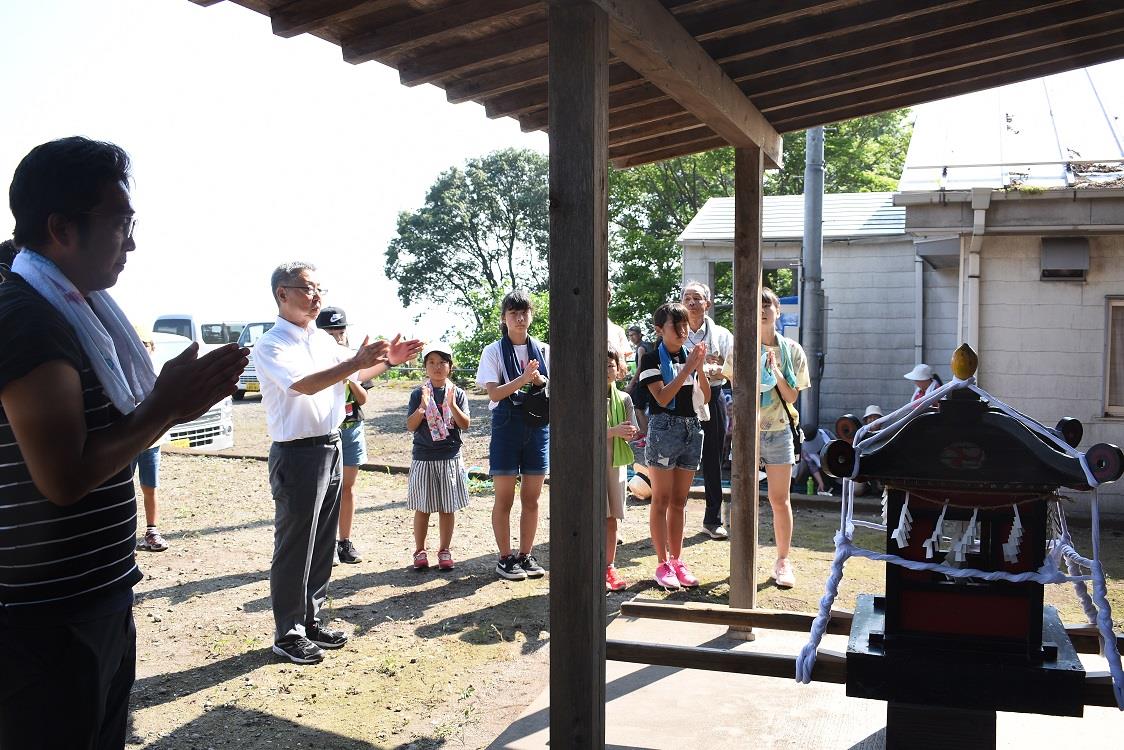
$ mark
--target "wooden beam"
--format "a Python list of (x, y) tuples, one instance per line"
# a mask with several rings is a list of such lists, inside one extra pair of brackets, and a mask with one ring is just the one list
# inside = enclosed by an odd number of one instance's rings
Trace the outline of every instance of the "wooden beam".
[(951, 76), (946, 83), (934, 83), (939, 77), (917, 80), (898, 88), (891, 87), (882, 93), (870, 92), (864, 97), (846, 96), (815, 103), (817, 106), (801, 105), (790, 110), (778, 110), (775, 115), (775, 124), (781, 132), (802, 130), (812, 126), (845, 120), (1009, 84), (1110, 61), (1124, 57), (1124, 41), (1056, 59), (1049, 58), (1027, 65), (1015, 68), (990, 68), (988, 72), (967, 79), (962, 76)]
[[(415, 59), (404, 60), (398, 67), (401, 82), (405, 85), (412, 86), (440, 81), (441, 79), (476, 69), (492, 66), (508, 61), (520, 62), (545, 54), (547, 50), (547, 22), (537, 22), (532, 24), (488, 37), (476, 43), (453, 45), (438, 52), (428, 53)], [(345, 60), (352, 62), (345, 54)]]
[(524, 22), (531, 18), (541, 19), (543, 12), (541, 0), (490, 0), (486, 4), (475, 0), (463, 0), (458, 3), (435, 10), (343, 40), (342, 45), (344, 57), (350, 62), (357, 63), (377, 59), (385, 59), (430, 44), (439, 43), (472, 31), (486, 30), (501, 21), (506, 25)]
[(688, 112), (679, 115), (659, 120), (658, 123), (649, 122), (626, 127), (610, 129), (610, 147), (623, 145), (650, 138), (655, 131), (662, 135), (668, 135), (685, 131), (697, 127), (699, 123), (696, 117)]
[[(793, 679), (795, 675), (796, 656), (704, 647), (688, 647), (615, 640), (608, 640), (606, 644), (606, 658), (616, 661), (689, 669), (697, 669)], [(819, 651), (813, 671), (811, 680), (845, 685), (846, 679), (846, 660), (842, 655), (827, 651)], [(552, 711), (554, 702), (552, 693)]]
[(731, 486), (730, 575), (730, 606), (752, 611), (756, 606), (756, 573), (759, 523), (758, 478), (759, 445), (757, 428), (760, 378), (759, 365), (762, 265), (761, 231), (763, 212), (764, 155), (759, 148), (735, 148), (735, 207), (733, 285), (733, 320), (738, 342), (733, 354), (733, 404), (734, 426)]
[(193, 3), (202, 7), (209, 7), (217, 4), (223, 0), (189, 0)]
[[(767, 609), (745, 609), (694, 602), (669, 602), (654, 600), (635, 599), (621, 604), (621, 615), (671, 621), (746, 627), (758, 627), (775, 630), (806, 632), (810, 630), (816, 614)], [(828, 634), (849, 635), (853, 616), (850, 612), (833, 610), (826, 630)]]
[(299, 34), (317, 31), (333, 24), (347, 21), (394, 6), (394, 0), (293, 0), (269, 11), (273, 33), (278, 36), (289, 38)]
[(547, 61), (545, 56), (448, 83), (445, 89), (448, 101), (452, 103), (461, 103), (472, 100), (485, 101), (490, 98), (507, 93), (541, 85), (541, 100), (546, 101)]
[(612, 18), (611, 44), (614, 54), (677, 101), (734, 146), (760, 146), (769, 164), (779, 166), (782, 161), (782, 141), (780, 135), (685, 29), (657, 0), (595, 0)]
[(611, 145), (609, 149), (609, 158), (614, 160), (641, 155), (652, 152), (713, 139), (716, 134), (706, 125), (695, 124), (695, 126), (673, 133), (644, 138), (620, 145)]
[(708, 151), (728, 146), (727, 142), (718, 135), (713, 138), (684, 145), (673, 146), (662, 150), (653, 151), (633, 156), (623, 157), (611, 160), (612, 165), (618, 169), (623, 169)]
[(693, 120), (695, 124), (699, 124), (698, 119), (684, 110), (682, 106), (669, 98), (655, 104), (643, 107), (631, 108), (620, 112), (615, 115), (610, 111), (610, 121), (609, 126), (611, 140), (615, 131), (625, 128), (665, 121), (671, 118), (687, 115)]
[[(742, 89), (763, 111), (865, 90), (880, 85), (898, 83), (941, 72), (950, 72), (983, 65), (1004, 65), (1009, 57), (1019, 55), (1040, 56), (1057, 47), (1070, 46), (1076, 51), (1089, 48), (1089, 42), (1099, 37), (1118, 33), (1108, 17), (1114, 14), (1124, 18), (1124, 8), (1094, 18), (1066, 24), (1063, 34), (1054, 24), (1044, 28), (1002, 35), (997, 27), (994, 33), (975, 41), (924, 55), (915, 44), (884, 50), (873, 67), (869, 58), (838, 59), (797, 69), (754, 77)], [(1040, 14), (1026, 14), (1016, 19), (1025, 23), (1027, 16), (1040, 21), (1049, 21)], [(939, 40), (948, 43), (949, 39), (943, 37)], [(1007, 24), (998, 24), (1004, 31)]]
[[(532, 81), (527, 86), (515, 86), (511, 90), (492, 97), (484, 97), (480, 100), (493, 117), (511, 116), (538, 110), (543, 111), (542, 128), (546, 122), (545, 108), (547, 97), (547, 87), (544, 78), (542, 82)], [(609, 73), (610, 109), (614, 108), (614, 98), (624, 96), (624, 91), (646, 85), (624, 62), (615, 65), (611, 63)], [(649, 99), (666, 98), (663, 92), (648, 84), (647, 85), (655, 94)]]
[(607, 79), (609, 23), (607, 15), (591, 0), (558, 0), (548, 5), (550, 105), (550, 241), (549, 272), (551, 339), (551, 397), (556, 406), (551, 415), (550, 549), (553, 562), (549, 597), (551, 632), (550, 687), (550, 745), (556, 748), (604, 747), (605, 739), (605, 506), (607, 471), (606, 400), (603, 389), (589, 387), (605, 378), (606, 321), (608, 261), (607, 150)]

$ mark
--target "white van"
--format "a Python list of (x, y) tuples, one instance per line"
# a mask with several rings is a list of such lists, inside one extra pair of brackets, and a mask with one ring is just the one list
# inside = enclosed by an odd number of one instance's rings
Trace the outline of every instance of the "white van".
[(244, 322), (228, 321), (203, 323), (190, 314), (167, 314), (158, 317), (152, 327), (154, 333), (173, 334), (200, 343), (200, 351), (207, 351), (224, 344), (237, 342), (246, 325)]
[[(195, 420), (175, 426), (161, 438), (160, 444), (180, 448), (209, 451), (233, 447), (233, 412), (232, 399), (228, 396)], [(158, 374), (165, 363), (183, 351), (191, 342), (188, 338), (170, 333), (153, 332), (153, 341), (155, 348), (153, 363), (155, 369)]]
[(275, 320), (259, 322), (252, 322), (245, 325), (238, 339), (239, 346), (250, 349), (249, 361), (239, 379), (238, 389), (233, 396), (234, 400), (242, 400), (247, 393), (260, 393), (260, 383), (256, 375), (256, 370), (253, 359), (253, 347), (261, 337), (274, 326)]

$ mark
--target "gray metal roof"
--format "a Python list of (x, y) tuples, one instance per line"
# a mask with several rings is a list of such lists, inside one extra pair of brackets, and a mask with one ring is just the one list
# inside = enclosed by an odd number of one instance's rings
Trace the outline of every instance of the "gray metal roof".
[[(829, 194), (824, 195), (824, 239), (829, 240), (905, 234), (905, 208), (893, 206), (893, 193), (884, 192)], [(731, 196), (710, 198), (678, 238), (679, 243), (706, 241), (733, 241), (734, 219), (734, 200)], [(802, 195), (764, 196), (762, 238), (768, 241), (800, 239), (803, 235), (803, 221), (804, 199)]]
[(1124, 185), (1124, 62), (1120, 60), (925, 104), (913, 109), (916, 119), (899, 191), (963, 190), (978, 187), (1005, 188), (1027, 186), (1046, 189)]

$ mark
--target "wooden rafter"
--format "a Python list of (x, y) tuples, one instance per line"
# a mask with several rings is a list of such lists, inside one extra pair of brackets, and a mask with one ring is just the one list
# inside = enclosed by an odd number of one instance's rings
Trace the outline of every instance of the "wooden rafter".
[(541, 0), (493, 0), (483, 3), (478, 0), (463, 0), (458, 3), (345, 39), (342, 43), (344, 59), (353, 63), (386, 58), (430, 44), (438, 43), (496, 24), (498, 18), (507, 24), (522, 22), (533, 17), (540, 19), (544, 16)]
[(779, 166), (782, 160), (782, 143), (780, 135), (673, 16), (655, 0), (595, 0), (611, 18), (610, 45), (615, 55), (664, 91), (730, 143), (738, 146), (759, 145), (771, 166)]
[(394, 6), (394, 0), (295, 0), (275, 8), (269, 14), (274, 35), (288, 38), (304, 33), (316, 32), (331, 25), (361, 17)]
[[(468, 71), (477, 70), (507, 62), (520, 62), (545, 54), (547, 46), (547, 25), (545, 21), (540, 21), (490, 36), (473, 44), (457, 44), (429, 54), (421, 55), (404, 60), (398, 67), (401, 81), (404, 85), (412, 86), (432, 82)], [(362, 62), (350, 60), (345, 56), (347, 62)]]

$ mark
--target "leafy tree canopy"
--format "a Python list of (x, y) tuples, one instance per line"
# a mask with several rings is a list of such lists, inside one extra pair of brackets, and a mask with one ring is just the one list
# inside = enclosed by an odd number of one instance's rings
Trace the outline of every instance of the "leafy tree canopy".
[(425, 205), (413, 212), (400, 213), (397, 234), (386, 251), (385, 271), (388, 278), (398, 283), (398, 295), (403, 305), (438, 300), (445, 306), (472, 315), (478, 328), (484, 324), (481, 299), (490, 300), (517, 286), (533, 291), (545, 291), (547, 279), (548, 223), (547, 158), (530, 150), (506, 149), (467, 162), (463, 170), (453, 167), (441, 174), (427, 194)]

